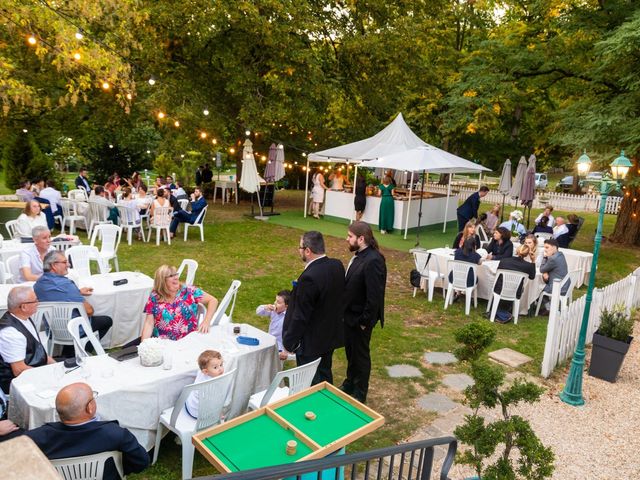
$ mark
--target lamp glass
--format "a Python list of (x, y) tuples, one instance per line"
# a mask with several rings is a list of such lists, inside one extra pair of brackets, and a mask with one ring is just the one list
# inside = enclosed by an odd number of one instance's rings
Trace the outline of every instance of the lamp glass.
[(625, 156), (624, 151), (622, 151), (619, 157), (616, 158), (610, 165), (613, 178), (617, 180), (621, 180), (625, 178), (629, 170), (632, 165), (631, 161)]
[(586, 175), (589, 171), (591, 167), (591, 161), (589, 157), (587, 155), (585, 150), (582, 155), (578, 158), (577, 163), (578, 174), (581, 175)]

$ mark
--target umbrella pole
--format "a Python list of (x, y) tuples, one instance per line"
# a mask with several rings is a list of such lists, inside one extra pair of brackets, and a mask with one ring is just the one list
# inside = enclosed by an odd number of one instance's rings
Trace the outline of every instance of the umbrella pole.
[(451, 192), (451, 179), (452, 175), (450, 172), (448, 182), (447, 196), (447, 200), (445, 206), (445, 210), (443, 228), (443, 233), (446, 233), (446, 229), (448, 210), (448, 205)]
[(503, 200), (502, 204), (501, 213), (500, 223), (503, 223), (504, 219), (504, 214), (505, 200), (506, 196), (507, 195), (503, 194)]
[[(355, 207), (355, 200), (357, 179), (358, 168), (358, 164), (355, 164), (354, 174), (352, 186), (352, 203)], [(351, 222), (352, 224), (355, 219), (355, 208), (354, 209), (351, 217), (350, 224)], [(347, 181), (348, 179), (348, 171), (349, 163), (347, 160)]]
[[(419, 208), (417, 230), (416, 245), (416, 247), (419, 246), (420, 242), (420, 229), (422, 213), (423, 199), (423, 197), (421, 193)], [(424, 169), (422, 173), (421, 191), (423, 194), (424, 190), (425, 173)]]
[(309, 169), (309, 159), (307, 156), (306, 173), (305, 189), (304, 206), (304, 211), (303, 218), (307, 218), (308, 203), (309, 199), (308, 198), (308, 191)]
[(410, 210), (413, 187), (414, 171), (412, 171), (411, 174), (411, 180), (409, 194), (409, 198), (407, 204), (407, 210), (405, 218), (405, 227), (404, 237), (405, 241), (407, 238), (408, 226), (408, 222)]

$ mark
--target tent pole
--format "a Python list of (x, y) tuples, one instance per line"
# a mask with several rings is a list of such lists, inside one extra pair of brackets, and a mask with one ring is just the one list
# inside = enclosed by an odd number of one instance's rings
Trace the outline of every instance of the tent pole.
[(482, 173), (484, 172), (480, 171), (478, 182), (478, 191), (481, 186), (482, 184)]
[(505, 200), (506, 196), (507, 195), (503, 194), (503, 201), (501, 210), (501, 214), (500, 223), (503, 223), (504, 219), (504, 212)]
[(425, 170), (423, 170), (422, 174), (421, 191), (421, 195), (420, 199), (418, 217), (417, 232), (416, 243), (415, 247), (419, 246), (420, 242), (419, 235), (420, 237), (420, 231), (422, 212), (423, 199), (422, 194), (424, 192)]
[[(352, 186), (352, 204), (355, 205), (356, 186), (358, 169), (358, 164), (355, 164), (354, 175)], [(355, 207), (351, 216), (350, 223), (351, 224), (354, 222), (355, 218)], [(348, 179), (349, 162), (347, 160), (347, 181)]]
[(407, 204), (407, 211), (405, 219), (405, 228), (404, 237), (405, 241), (407, 239), (408, 225), (409, 214), (410, 210), (413, 187), (414, 171), (412, 171), (411, 174), (409, 197)]
[(447, 200), (445, 206), (445, 211), (443, 229), (443, 233), (447, 232), (446, 231), (446, 229), (448, 210), (448, 205), (451, 192), (451, 180), (452, 174), (449, 174), (448, 184), (447, 195)]
[(308, 190), (309, 170), (309, 157), (307, 157), (306, 172), (305, 190), (304, 205), (304, 213), (303, 218), (307, 218), (308, 202)]

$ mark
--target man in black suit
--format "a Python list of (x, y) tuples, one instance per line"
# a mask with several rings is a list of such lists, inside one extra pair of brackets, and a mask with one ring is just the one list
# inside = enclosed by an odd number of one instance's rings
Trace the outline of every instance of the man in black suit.
[(78, 177), (76, 177), (75, 182), (76, 189), (84, 189), (88, 196), (91, 191), (90, 185), (87, 179), (87, 170), (85, 167), (81, 167)]
[(297, 364), (302, 365), (312, 362), (319, 357), (322, 359), (312, 382), (314, 385), (323, 381), (333, 382), (332, 369), (332, 357), (334, 349), (342, 346), (342, 316), (343, 308), (342, 297), (345, 279), (344, 267), (340, 261), (326, 257), (323, 235), (319, 232), (311, 231), (302, 235), (299, 246), (300, 257), (305, 264), (305, 269), (294, 284), (283, 325), (283, 345), (287, 351), (296, 353)]
[(347, 240), (350, 251), (355, 253), (347, 267), (343, 300), (345, 306), (344, 319), (345, 350), (348, 363), (346, 378), (341, 386), (342, 390), (364, 403), (367, 395), (371, 368), (370, 342), (373, 329), (379, 320), (382, 328), (384, 321), (384, 300), (387, 270), (385, 260), (381, 253), (369, 225), (358, 220), (349, 226)]
[(478, 218), (478, 212), (482, 198), (488, 194), (489, 188), (484, 185), (480, 187), (479, 191), (470, 195), (461, 206), (457, 208), (458, 231), (461, 232), (468, 221), (474, 218)]
[[(75, 383), (62, 388), (56, 396), (56, 409), (61, 421), (45, 424), (26, 433), (37, 445), (49, 459), (57, 459), (89, 455), (110, 451), (121, 451), (124, 474), (142, 472), (149, 464), (149, 456), (130, 431), (119, 426), (117, 421), (99, 421), (96, 415), (96, 395), (86, 383)], [(111, 458), (105, 465), (103, 480), (116, 480), (120, 478)]]

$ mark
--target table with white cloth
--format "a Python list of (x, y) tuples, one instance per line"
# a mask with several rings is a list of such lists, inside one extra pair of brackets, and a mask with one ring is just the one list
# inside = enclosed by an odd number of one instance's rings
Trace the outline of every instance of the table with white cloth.
[[(487, 300), (492, 299), (492, 288), (496, 277), (499, 261), (495, 260), (486, 260), (477, 266), (478, 284), (477, 293), (479, 298)], [(535, 303), (540, 293), (544, 287), (544, 282), (538, 268), (536, 268), (537, 273), (535, 279), (526, 281), (523, 290), (520, 302), (520, 314), (526, 314), (533, 303)], [(444, 287), (446, 289), (448, 282), (448, 262), (454, 260), (454, 250), (445, 248), (434, 248), (436, 249), (422, 250), (435, 256), (441, 273), (445, 274)], [(418, 248), (411, 251), (418, 251)], [(436, 286), (443, 286), (441, 283)]]
[[(17, 239), (15, 240), (3, 240), (0, 247), (0, 260), (6, 263), (7, 260), (13, 256), (22, 254), (20, 253), (34, 244), (32, 242), (24, 243)], [(76, 244), (81, 246), (82, 242), (78, 240)], [(51, 245), (55, 247), (56, 242), (54, 241)]]
[[(100, 342), (106, 347), (111, 348), (123, 345), (139, 337), (144, 319), (144, 307), (153, 288), (153, 278), (139, 272), (122, 271), (94, 275), (82, 278), (76, 281), (79, 287), (90, 287), (94, 289), (92, 295), (85, 297), (94, 309), (94, 315), (103, 315), (111, 317), (113, 321), (113, 325), (109, 332)], [(127, 279), (127, 284), (115, 286), (113, 281)]]
[[(578, 270), (582, 271), (574, 288), (579, 288), (584, 284), (588, 283), (591, 266), (593, 257), (593, 253), (567, 248), (559, 248), (559, 250), (564, 256), (567, 263), (568, 271)], [(544, 239), (538, 237), (538, 248), (544, 248)], [(517, 242), (514, 242), (514, 256), (517, 249), (521, 244)]]
[(267, 388), (280, 367), (275, 337), (254, 327), (242, 324), (242, 334), (257, 338), (260, 343), (256, 347), (238, 344), (231, 325), (213, 327), (208, 334), (192, 333), (178, 341), (166, 341), (172, 368), (166, 371), (162, 365), (157, 367), (142, 367), (138, 357), (120, 362), (106, 355), (88, 357), (88, 367), (65, 374), (63, 364), (49, 365), (27, 370), (14, 380), (11, 385), (9, 418), (24, 429), (33, 429), (45, 423), (59, 420), (55, 408), (55, 396), (60, 388), (73, 382), (87, 382), (99, 395), (97, 399), (97, 411), (102, 420), (118, 420), (121, 426), (129, 429), (146, 449), (150, 450), (154, 444), (158, 419), (161, 411), (173, 406), (184, 386), (193, 383), (198, 368), (197, 358), (203, 350), (212, 349), (219, 351), (223, 356), (225, 371), (237, 370), (232, 392), (232, 397), (226, 417), (230, 419), (245, 412), (251, 394)]

